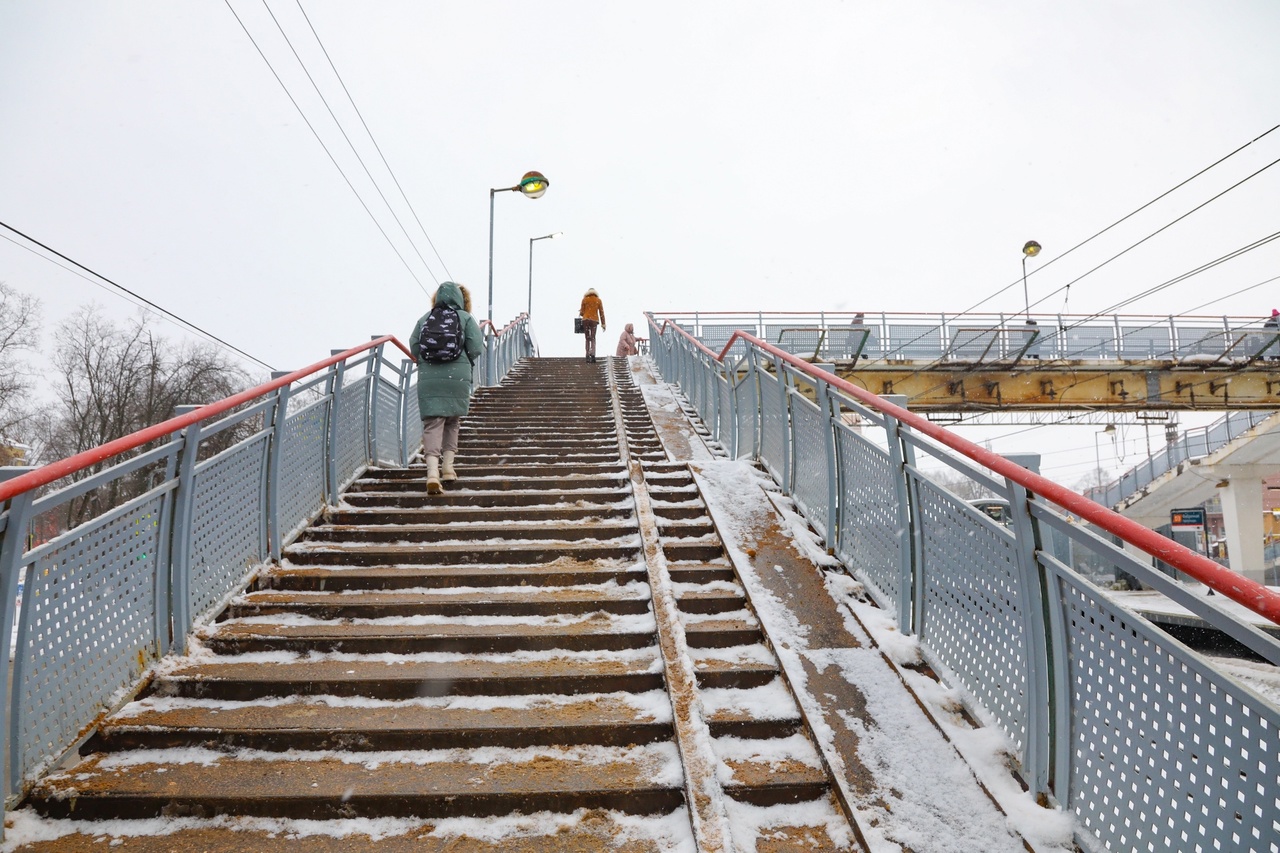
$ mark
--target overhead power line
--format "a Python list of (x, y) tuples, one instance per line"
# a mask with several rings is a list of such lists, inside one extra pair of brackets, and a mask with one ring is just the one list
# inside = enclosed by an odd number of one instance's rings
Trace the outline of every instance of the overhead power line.
[[(1043, 270), (1126, 221), (1221, 164), (1280, 128), (1278, 124), (1210, 164), (1134, 210), (1033, 270), (1031, 276)], [(1275, 161), (1266, 166), (1193, 209), (1132, 246), (1064, 286), (1052, 291), (1029, 306), (1034, 308), (1060, 291), (1068, 293), (1070, 286), (1114, 260), (1167, 228), (1229, 192), (1274, 165)], [(958, 313), (962, 315), (969, 313), (1019, 284), (1023, 280), (1019, 278)], [(899, 350), (924, 338), (927, 333), (900, 343)]]
[(318, 96), (372, 185), (428, 273), (438, 285), (439, 280), (424, 257), (370, 170), (316, 81), (306, 63), (298, 52), (292, 41), (277, 17), (265, 0), (261, 2)]
[(413, 215), (414, 219), (447, 276), (452, 279), (452, 275), (426, 230), (408, 197), (382, 151), (377, 141), (359, 109), (324, 44), (306, 12), (303, 8), (300, 0), (296, 0), (299, 9), (311, 30), (314, 37), (353, 108), (387, 171), (404, 201)]
[(421, 290), (426, 294), (431, 295), (428, 291), (372, 212), (367, 204), (319, 134), (241, 18), (228, 0), (223, 1), (231, 12), (301, 117), (357, 199), (367, 214)]
[[(1278, 124), (1205, 167), (1149, 201), (1053, 258), (1041, 264), (1030, 275), (1040, 272), (1133, 217), (1241, 152), (1280, 128)], [(1184, 214), (1129, 248), (1133, 248), (1198, 210), (1274, 165), (1273, 162)], [(961, 313), (967, 313), (1014, 287), (1020, 282), (1019, 278), (976, 303)], [(1121, 255), (1117, 255), (1052, 293), (1062, 291)]]
[(148, 299), (73, 259), (6, 223), (0, 221), (0, 226), (81, 270), (105, 282), (112, 287), (207, 339), (238, 354), (251, 361), (271, 370), (276, 370), (273, 366), (178, 315), (160, 306)]

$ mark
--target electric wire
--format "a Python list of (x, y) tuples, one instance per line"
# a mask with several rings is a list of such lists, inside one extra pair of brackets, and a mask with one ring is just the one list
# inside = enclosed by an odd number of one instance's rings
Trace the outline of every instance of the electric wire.
[(425, 259), (373, 175), (316, 81), (279, 20), (268, 4), (266, 0), (261, 0), (264, 7), (310, 83), (369, 180), (431, 278), (438, 284), (440, 280)]
[[(1033, 275), (1059, 261), (1095, 239), (1101, 236), (1209, 171), (1280, 128), (1278, 124), (1235, 149), (1129, 213), (1053, 258), (1043, 263), (1028, 275)], [(967, 313), (1016, 286), (1023, 279), (1019, 278), (976, 303), (962, 313)], [(1064, 287), (1070, 288), (1070, 283)], [(1074, 280), (1079, 281), (1082, 276)]]
[(295, 0), (315, 39), (347, 97), (348, 101), (359, 118), (369, 138), (406, 204), (413, 215), (414, 219), (447, 276), (452, 280), (453, 276), (427, 232), (408, 197), (391, 167), (344, 81), (319, 35), (299, 0)]
[(1050, 292), (1034, 304), (1039, 304), (1057, 293), (1067, 290), (1075, 283), (1126, 254), (1130, 251), (1158, 235), (1172, 226), (1202, 209), (1248, 181), (1279, 163), (1280, 157), (1261, 168), (1169, 222), (1160, 228), (1062, 286)]
[(232, 6), (230, 0), (223, 1), (249, 39), (305, 123), (368, 215), (424, 294), (431, 295), (428, 291), (372, 212), (300, 106), (241, 18)]
[[(1247, 148), (1280, 128), (1278, 124), (1210, 164), (1163, 193), (1137, 208), (1054, 258), (1043, 263), (1029, 274), (1033, 276), (1134, 216)], [(1100, 268), (1159, 233), (1158, 231), (1127, 249), (1064, 286), (1058, 288), (1034, 302), (1028, 307), (1035, 307), (1059, 292), (1069, 293), (1070, 286)], [(1160, 231), (1164, 230), (1274, 165), (1275, 161), (1242, 180), (1180, 217), (1165, 225)], [(1015, 286), (1023, 280), (1019, 278), (957, 314), (965, 315)], [(885, 360), (899, 350), (924, 338), (927, 333), (900, 344), (897, 349), (886, 354), (881, 360)]]
[(205, 338), (240, 355), (249, 360), (270, 370), (276, 370), (273, 366), (241, 349), (186, 319), (164, 308), (107, 277), (84, 265), (40, 241), (4, 222), (0, 221), (0, 226), (81, 270), (86, 272), (139, 302), (186, 327)]

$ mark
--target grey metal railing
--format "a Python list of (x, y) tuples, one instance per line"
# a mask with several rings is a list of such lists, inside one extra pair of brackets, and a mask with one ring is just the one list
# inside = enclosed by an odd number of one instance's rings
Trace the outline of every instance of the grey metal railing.
[(1175, 469), (1183, 462), (1204, 457), (1226, 446), (1269, 418), (1277, 415), (1272, 412), (1236, 411), (1228, 413), (1210, 425), (1188, 429), (1176, 440), (1104, 486), (1091, 488), (1084, 493), (1087, 497), (1105, 505), (1113, 507), (1140, 491), (1164, 474)]
[[(174, 419), (98, 449), (40, 469), (0, 469), (0, 636), (12, 660), (12, 679), (0, 683), (0, 733), (5, 734), (0, 786), (11, 804), (29, 784), (77, 743), (104, 713), (134, 692), (148, 667), (166, 653), (184, 651), (190, 630), (216, 615), (262, 563), (279, 559), (283, 549), (370, 464), (407, 465), (419, 442), (414, 362), (387, 356), (399, 343), (388, 335), (302, 370), (273, 376), (272, 382), (210, 406), (185, 408)], [(480, 360), (477, 384), (496, 384), (532, 346), (525, 317), (489, 337), (489, 358)], [(137, 496), (85, 518), (70, 518), (72, 506), (142, 477), (146, 484)]]
[[(732, 457), (756, 459), (791, 496), (826, 543), (907, 633), (917, 635), (924, 657), (983, 719), (993, 721), (1008, 738), (1019, 773), (1034, 794), (1045, 795), (1075, 815), (1076, 841), (1084, 850), (1225, 850), (1275, 853), (1280, 813), (1276, 768), (1280, 766), (1280, 707), (1217, 669), (1210, 661), (1116, 601), (1070, 566), (1072, 552), (1137, 577), (1275, 665), (1280, 663), (1280, 643), (1095, 533), (1082, 520), (1118, 532), (1224, 587), (1244, 583), (1274, 620), (1280, 617), (1280, 598), (1169, 542), (1042, 478), (952, 436), (947, 431), (767, 346), (739, 338), (741, 356), (721, 362), (690, 336), (650, 318), (651, 354), (666, 381), (676, 382)], [(923, 473), (926, 459), (973, 480), (1009, 503), (1011, 523), (998, 523)]]
[[(735, 331), (743, 330), (783, 350), (803, 357), (838, 361), (852, 359), (879, 361), (912, 360), (986, 362), (1031, 358), (1050, 360), (1168, 360), (1183, 363), (1236, 362), (1259, 358), (1280, 358), (1280, 330), (1258, 317), (1036, 314), (1030, 322), (1024, 314), (987, 313), (951, 315), (943, 313), (766, 312), (744, 313), (687, 312), (663, 314), (718, 354)], [(734, 345), (739, 355), (744, 345)]]

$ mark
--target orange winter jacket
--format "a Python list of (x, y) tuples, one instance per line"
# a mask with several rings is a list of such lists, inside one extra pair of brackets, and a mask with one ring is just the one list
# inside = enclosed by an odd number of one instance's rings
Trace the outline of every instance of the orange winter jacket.
[(599, 296), (593, 293), (588, 293), (583, 297), (580, 310), (580, 316), (585, 320), (589, 320), (599, 322), (602, 327), (606, 327), (605, 316), (602, 301)]

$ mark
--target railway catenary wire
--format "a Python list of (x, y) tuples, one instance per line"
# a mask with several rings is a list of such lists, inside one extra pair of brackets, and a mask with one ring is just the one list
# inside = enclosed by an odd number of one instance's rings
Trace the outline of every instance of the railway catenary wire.
[[(1202, 169), (1069, 249), (1040, 265), (1028, 274), (1033, 276), (1074, 252), (1209, 171), (1280, 128), (1276, 125)], [(1081, 280), (1084, 276), (1092, 273), (1169, 227), (1173, 224), (1217, 199), (1279, 162), (1273, 162), (1230, 187), (1137, 243), (1064, 286), (1054, 290), (1028, 307), (1035, 307), (1062, 290), (1068, 292), (1071, 285)], [(958, 313), (968, 313), (1017, 285), (1023, 279), (1019, 278)], [(899, 349), (923, 339), (925, 334), (901, 343)], [(1066, 300), (1064, 296), (1064, 312)]]

